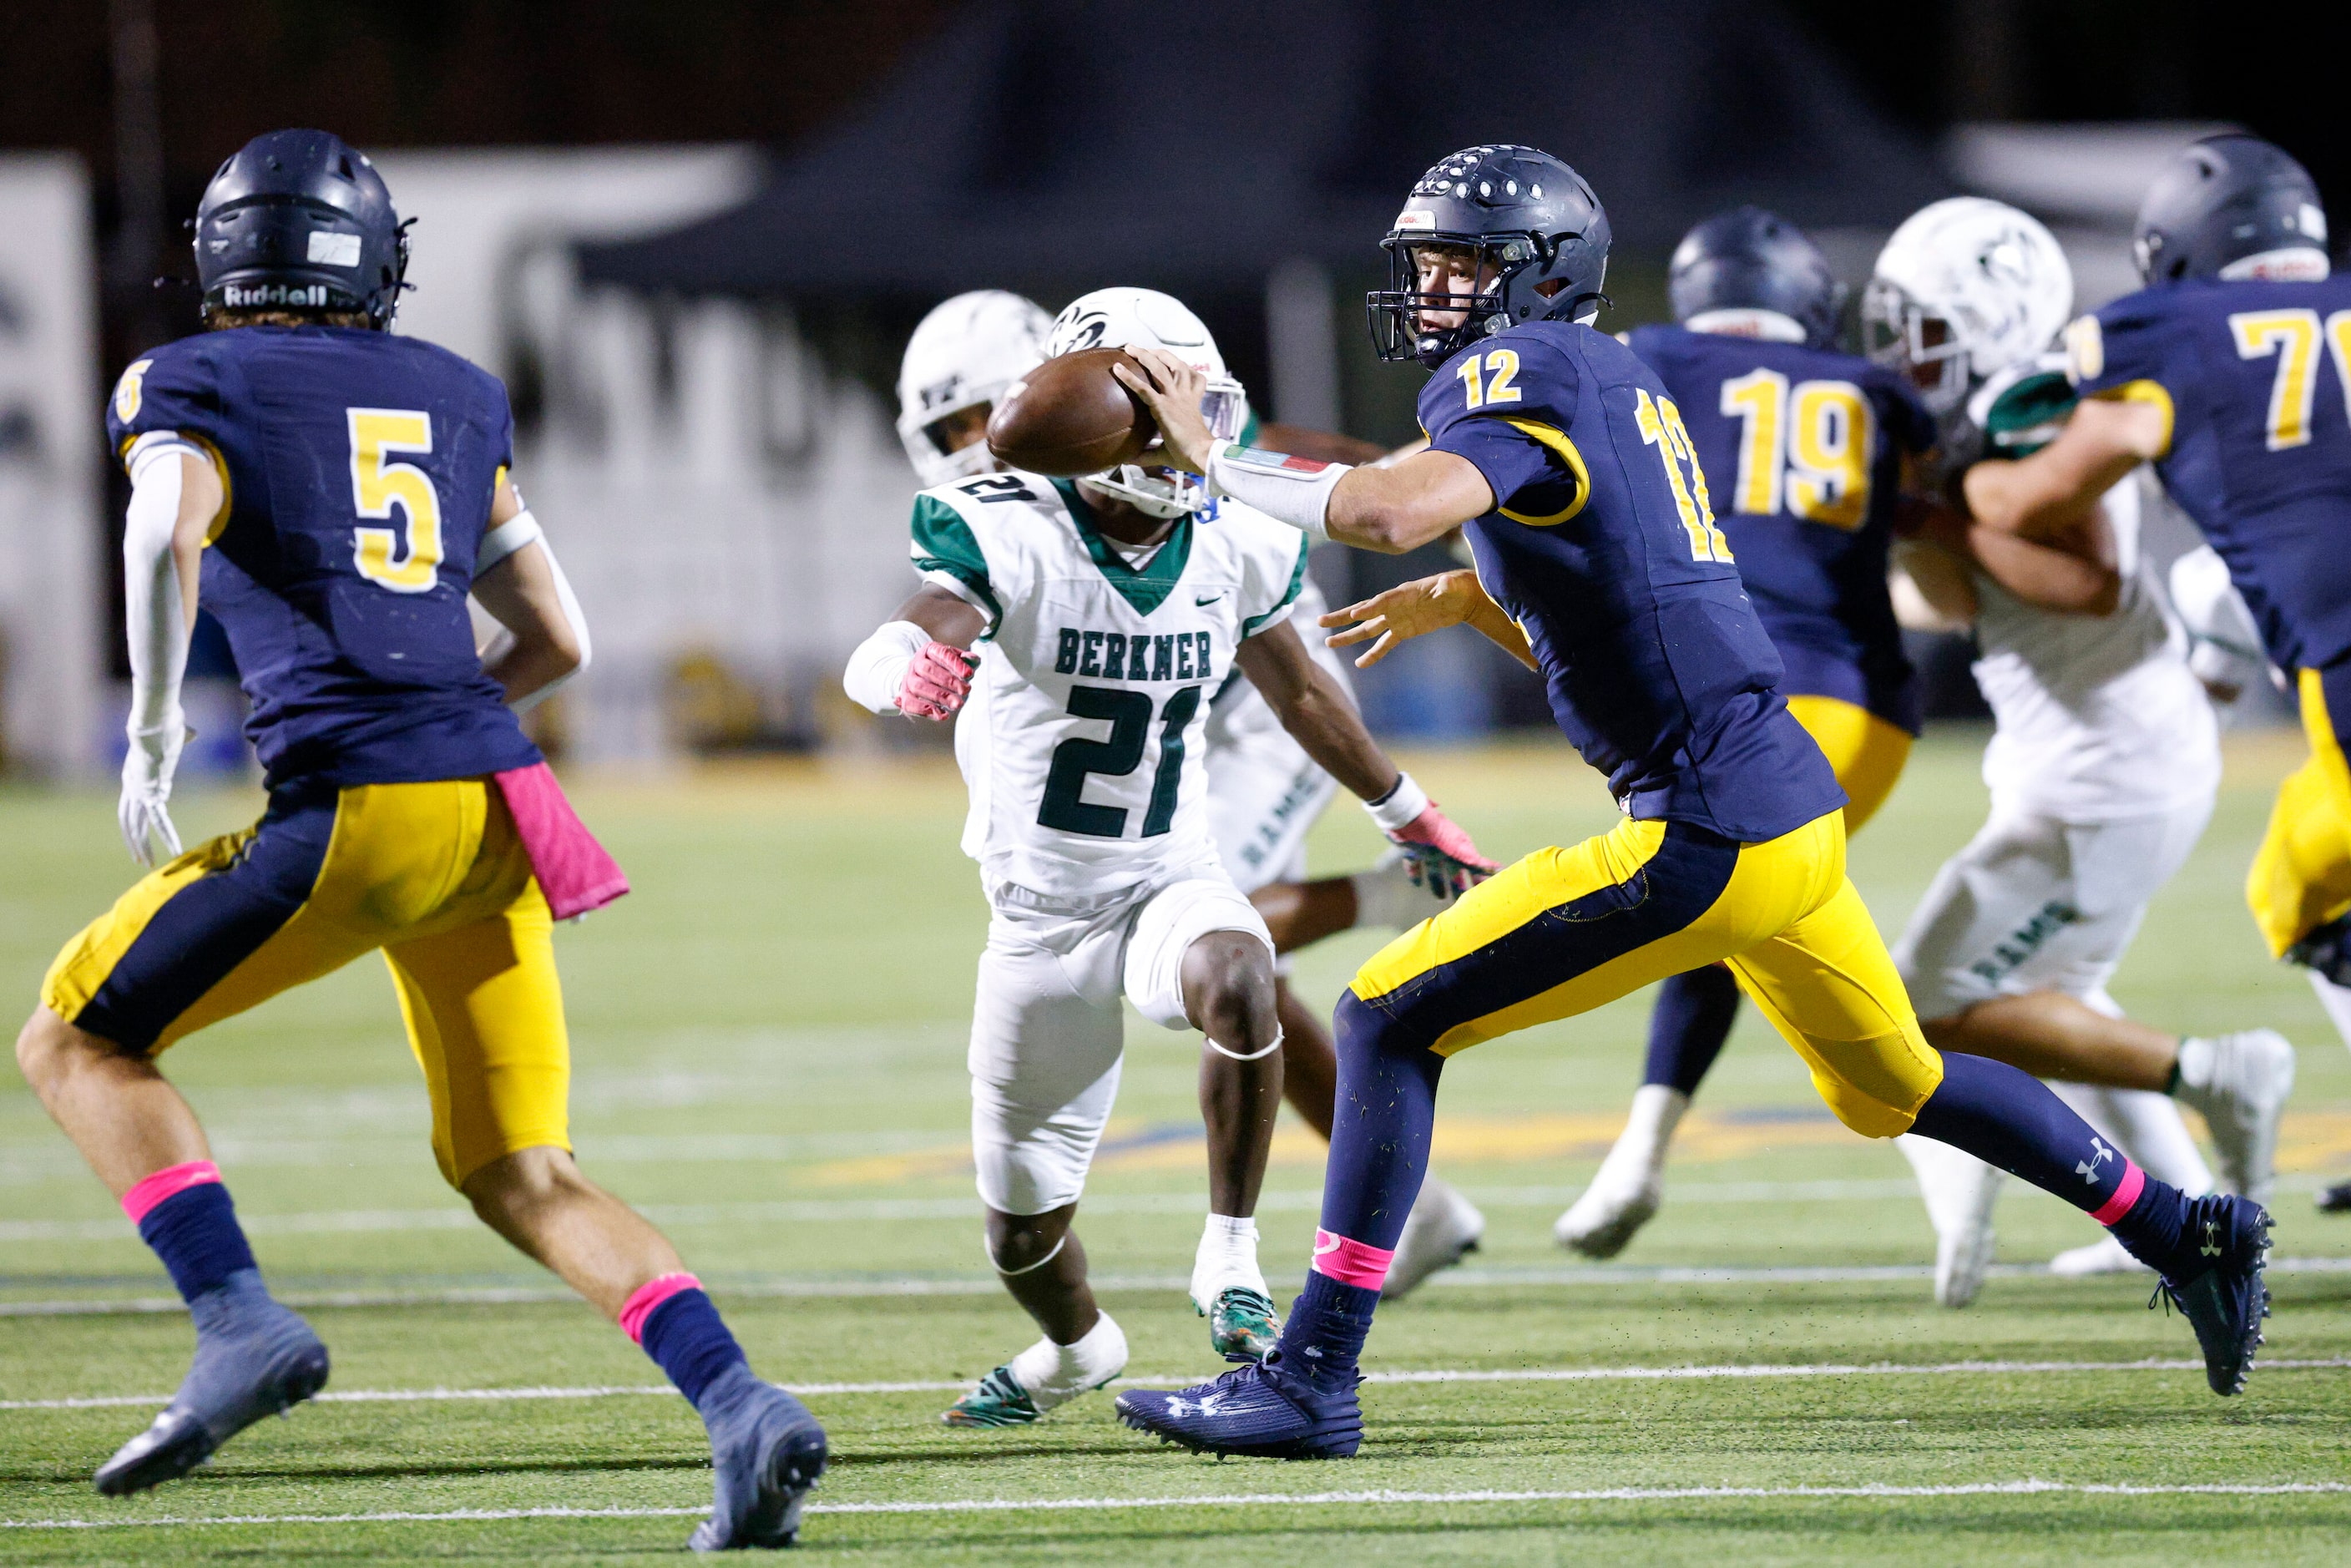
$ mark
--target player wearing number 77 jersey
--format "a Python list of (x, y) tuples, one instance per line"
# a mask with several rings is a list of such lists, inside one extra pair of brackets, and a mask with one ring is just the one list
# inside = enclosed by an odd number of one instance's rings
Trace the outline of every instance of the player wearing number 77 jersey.
[[(1251, 1357), (1272, 1344), (1274, 1307), (1257, 1261), (1253, 1218), (1283, 1079), (1271, 936), (1219, 862), (1209, 828), (1204, 738), (1211, 697), (1238, 672), (1263, 695), (1290, 734), (1436, 876), (1462, 883), (1493, 868), (1372, 740), (1334, 676), (1312, 661), (1290, 619), (1305, 574), (1305, 538), (1242, 505), (1214, 503), (1194, 477), (1131, 465), (1071, 482), (1016, 472), (980, 475), (923, 492), (914, 506), (913, 555), (926, 584), (852, 657), (844, 685), (871, 710), (956, 722), (956, 752), (972, 797), (963, 848), (978, 862), (994, 916), (979, 967), (970, 1051), (975, 1159), (991, 1262), (1044, 1333), (946, 1413), (952, 1426), (1018, 1426), (1118, 1375), (1126, 1358), (1123, 1331), (1093, 1301), (1072, 1219), (1117, 1090), (1123, 1056), (1122, 996), (1160, 1026), (1204, 1031), (1199, 1103), (1207, 1126), (1210, 1224), (1192, 1287), (1218, 1353)], [(1180, 352), (1201, 374), (1208, 416), (1237, 434), (1245, 406), (1204, 326), (1174, 298), (1123, 287), (1081, 296), (1059, 318), (1049, 352), (1101, 346)]]
[[(825, 1458), (825, 1434), (796, 1397), (757, 1378), (708, 1298), (660, 1233), (580, 1174), (567, 1142), (568, 1044), (551, 926), (624, 894), (627, 881), (579, 821), (513, 712), (587, 662), (586, 626), (541, 534), (507, 478), (512, 419), (499, 382), (451, 352), (390, 331), (408, 249), (390, 193), (365, 157), (325, 131), (287, 131), (259, 137), (221, 167), (193, 225), (207, 332), (156, 350), (127, 368), (110, 402), (110, 433), (133, 480), (124, 548), (133, 681), (120, 820), (133, 856), (146, 863), (158, 838), (172, 855), (60, 952), (16, 1046), (24, 1074), (170, 1271), (197, 1328), (193, 1366), (164, 1412), (97, 1471), (99, 1490), (122, 1496), (185, 1474), (246, 1426), (317, 1394), (329, 1369), (320, 1339), (266, 1290), (195, 1117), (156, 1066), (162, 1051), (194, 1032), (380, 949), (387, 962), (429, 1097), (435, 1162), (484, 1221), (618, 1322), (698, 1407), (711, 1436), (716, 1506), (692, 1538), (697, 1549), (788, 1545)], [(258, 824), (179, 853), (167, 801), (183, 727), (178, 694), (199, 586), (236, 658), (270, 799)], [(469, 593), (511, 634), (485, 657), (475, 652)]]
[(1342, 1101), (1311, 1270), (1274, 1353), (1207, 1385), (1119, 1396), (1127, 1421), (1193, 1449), (1312, 1458), (1353, 1455), (1362, 1437), (1358, 1361), (1405, 1212), (1426, 1166), (1439, 1076), (1449, 1060), (1489, 1039), (1589, 1010), (1646, 984), (1719, 960), (1806, 1062), (1817, 1092), (1847, 1126), (1874, 1138), (1913, 1131), (1968, 1149), (2089, 1211), (2172, 1283), (2201, 1342), (2215, 1391), (2240, 1389), (2260, 1331), (2262, 1211), (2237, 1198), (2189, 1200), (2116, 1153), (2043, 1085), (2003, 1063), (1935, 1050), (1925, 1040), (1889, 954), (1844, 871), (1844, 790), (1778, 690), (1783, 668), (1742, 588), (1677, 408), (1653, 370), (1594, 327), (1609, 241), (1605, 214), (1575, 171), (1531, 147), (1484, 145), (1444, 159), (1416, 185), (1385, 241), (1397, 287), (1370, 300), (1386, 352), (1435, 369), (1419, 403), (1431, 448), (1384, 470), (1330, 467), (1233, 447), (1198, 418), (1198, 378), (1173, 358), (1141, 350), (1125, 383), (1148, 401), (1170, 451), (1221, 491), (1315, 535), (1394, 553), (1465, 528), (1478, 570), (1440, 598), (1397, 591), (1368, 607), (1394, 636), (1467, 621), (1543, 675), (1560, 727), (1608, 781), (1626, 821), (1580, 846), (1536, 851), (1365, 963), (1337, 1009)]

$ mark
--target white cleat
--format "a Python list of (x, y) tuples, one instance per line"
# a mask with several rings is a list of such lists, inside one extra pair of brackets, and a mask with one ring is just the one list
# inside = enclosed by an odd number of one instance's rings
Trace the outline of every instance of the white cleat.
[[(2174, 1096), (2203, 1115), (2212, 1140), (2224, 1187), (2266, 1206), (2274, 1182), (2274, 1159), (2280, 1120), (2295, 1076), (2295, 1053), (2291, 1044), (2273, 1030), (2262, 1029), (2182, 1042), (2182, 1081)], [(2201, 1048), (2210, 1051), (2209, 1060), (2190, 1064), (2190, 1053)]]
[(1934, 1291), (1937, 1303), (1948, 1308), (1964, 1308), (1975, 1299), (1995, 1251), (1993, 1213), (2004, 1173), (1961, 1150), (1913, 1134), (1906, 1134), (1896, 1141), (1914, 1167), (1938, 1241)]
[(1485, 1217), (1468, 1198), (1437, 1177), (1426, 1176), (1407, 1219), (1381, 1293), (1383, 1300), (1393, 1301), (1410, 1292), (1431, 1275), (1458, 1263), (1466, 1254), (1478, 1249), (1486, 1227)]
[(2061, 1252), (2050, 1260), (2048, 1267), (2053, 1275), (2066, 1278), (2077, 1278), (2148, 1270), (2146, 1265), (2131, 1256), (2112, 1235), (2096, 1241)]
[(1650, 1084), (1637, 1089), (1626, 1125), (1585, 1191), (1554, 1223), (1554, 1238), (1561, 1246), (1599, 1260), (1614, 1257), (1659, 1209), (1662, 1200), (1662, 1170), (1673, 1134), (1690, 1103), (1687, 1096), (1668, 1086)]

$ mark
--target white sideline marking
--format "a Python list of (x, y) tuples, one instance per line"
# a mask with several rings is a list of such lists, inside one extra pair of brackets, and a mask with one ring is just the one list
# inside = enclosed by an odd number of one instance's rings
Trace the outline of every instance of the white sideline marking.
[[(1367, 1374), (1368, 1384), (1544, 1383), (1878, 1376), (2199, 1371), (2203, 1364), (2187, 1359), (2146, 1358), (2133, 1361), (2100, 1362), (1975, 1360), (1937, 1364), (1739, 1364), (1665, 1367), (1620, 1367), (1394, 1370)], [(668, 1396), (674, 1393), (669, 1385), (331, 1391), (314, 1396), (315, 1402), (376, 1403), (570, 1400), (623, 1396)], [(971, 1386), (971, 1379), (843, 1382), (784, 1385), (797, 1395), (807, 1396), (963, 1390)], [(71, 1409), (161, 1406), (169, 1394), (0, 1400), (0, 1410)], [(2351, 1355), (2343, 1357), (2260, 1360), (2257, 1372), (2351, 1368)], [(1119, 1385), (1182, 1385), (1196, 1373), (1135, 1374), (1113, 1380)]]
[[(1616, 1488), (1581, 1490), (1417, 1491), (1386, 1490), (1298, 1493), (1245, 1493), (1132, 1498), (1006, 1499), (811, 1503), (807, 1514), (874, 1515), (1349, 1505), (1458, 1505), (1502, 1503), (1802, 1499), (1921, 1499), (2065, 1494), (2092, 1497), (2338, 1495), (2351, 1491), (2351, 1482), (2147, 1484), (2064, 1483), (2028, 1478), (2015, 1480), (1927, 1486)], [(332, 1514), (239, 1515), (105, 1520), (0, 1520), (0, 1530), (173, 1529), (195, 1526), (492, 1521), (544, 1519), (644, 1519), (700, 1517), (708, 1511), (701, 1507), (537, 1508), (500, 1510), (400, 1511)]]
[[(1934, 1270), (1928, 1265), (1715, 1267), (1682, 1266), (1564, 1265), (1532, 1268), (1455, 1268), (1432, 1276), (1426, 1283), (1436, 1290), (1513, 1286), (1885, 1282), (1931, 1279)], [(768, 1279), (712, 1282), (712, 1293), (722, 1299), (994, 1296), (1001, 1288), (994, 1279), (909, 1276), (834, 1280)], [(579, 1299), (567, 1287), (518, 1285), (276, 1292), (279, 1301), (295, 1308), (342, 1308), (569, 1302)], [(109, 1299), (0, 1301), (0, 1319), (50, 1316), (179, 1314), (187, 1309), (173, 1298), (131, 1297)], [(1099, 1275), (1092, 1281), (1096, 1291), (1141, 1291), (1186, 1289), (1187, 1275)], [(2351, 1274), (2351, 1257), (2273, 1258), (2265, 1267), (2273, 1274)], [(1986, 1272), (1993, 1279), (2053, 1279), (2045, 1264), (1994, 1264)]]

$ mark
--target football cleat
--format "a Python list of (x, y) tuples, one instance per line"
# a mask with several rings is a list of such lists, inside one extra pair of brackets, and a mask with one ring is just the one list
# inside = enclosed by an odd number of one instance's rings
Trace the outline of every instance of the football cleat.
[(1280, 1330), (1271, 1298), (1262, 1291), (1246, 1287), (1229, 1287), (1218, 1291), (1207, 1313), (1212, 1350), (1228, 1359), (1259, 1360), (1274, 1349)]
[(126, 1496), (179, 1478), (207, 1459), (229, 1438), (266, 1416), (281, 1413), (316, 1395), (328, 1380), (330, 1361), (325, 1346), (303, 1318), (268, 1297), (256, 1270), (240, 1270), (190, 1305), (199, 1335), (193, 1364), (178, 1392), (149, 1428), (122, 1446), (94, 1475), (95, 1490), (107, 1496)]
[(2201, 1090), (2181, 1084), (2174, 1097), (2200, 1113), (2211, 1135), (2224, 1186), (2240, 1195), (2266, 1204), (2274, 1180), (2273, 1162), (2280, 1119), (2295, 1077), (2295, 1053), (2291, 1044), (2273, 1030), (2261, 1029), (2210, 1038), (2213, 1057), (2210, 1079)]
[(2327, 1186), (2316, 1196), (2316, 1207), (2321, 1212), (2333, 1213), (2351, 1212), (2351, 1180)]
[(1043, 1415), (1029, 1393), (1014, 1377), (1008, 1365), (996, 1368), (941, 1415), (944, 1425), (968, 1428), (1000, 1427), (1033, 1424)]
[(812, 1414), (791, 1393), (759, 1379), (739, 1362), (704, 1393), (703, 1407), (711, 1442), (715, 1485), (713, 1513), (693, 1531), (688, 1544), (697, 1552), (793, 1546), (806, 1495), (819, 1481), (827, 1464), (827, 1436)]
[(2132, 1255), (2110, 1234), (2099, 1240), (2064, 1251), (2053, 1258), (2048, 1266), (2051, 1275), (2063, 1278), (2081, 1278), (2147, 1270), (2147, 1266)]
[(1662, 1179), (1655, 1171), (1644, 1170), (1627, 1181), (1614, 1181), (1605, 1166), (1586, 1190), (1554, 1223), (1554, 1238), (1560, 1245), (1598, 1260), (1614, 1257), (1655, 1214), (1662, 1204)]
[(1301, 1459), (1351, 1458), (1361, 1445), (1362, 1419), (1357, 1392), (1362, 1375), (1353, 1375), (1344, 1393), (1324, 1393), (1286, 1364), (1287, 1357), (1277, 1348), (1260, 1361), (1247, 1363), (1207, 1384), (1178, 1391), (1131, 1390), (1117, 1396), (1115, 1411), (1125, 1425), (1195, 1452)]
[(2223, 1396), (2242, 1393), (2259, 1345), (2264, 1342), (2261, 1322), (2269, 1313), (2270, 1297), (2262, 1278), (2268, 1255), (2271, 1218), (2259, 1204), (2235, 1195), (2213, 1194), (2189, 1201), (2179, 1272), (2164, 1272), (2150, 1307), (2166, 1296), (2188, 1318), (2204, 1354), (2209, 1385)]
[(1403, 1297), (1433, 1274), (1456, 1264), (1479, 1247), (1487, 1223), (1481, 1212), (1450, 1185), (1432, 1176), (1426, 1178), (1409, 1215), (1380, 1295), (1384, 1301)]
[(2309, 968), (2338, 987), (2351, 987), (2351, 914), (2317, 926), (2288, 949), (2283, 956), (2285, 962)]

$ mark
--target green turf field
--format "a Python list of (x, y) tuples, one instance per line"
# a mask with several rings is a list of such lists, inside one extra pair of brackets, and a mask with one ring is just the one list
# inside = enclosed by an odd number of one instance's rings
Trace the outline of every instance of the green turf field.
[[(938, 764), (581, 784), (580, 805), (633, 874), (636, 894), (560, 937), (577, 1057), (573, 1131), (583, 1165), (669, 1228), (767, 1376), (813, 1388), (837, 1457), (802, 1535), (808, 1548), (861, 1561), (1553, 1562), (1625, 1553), (1648, 1563), (2339, 1563), (2351, 1553), (2351, 1224), (2312, 1212), (2318, 1177), (2351, 1172), (2351, 1063), (2299, 978), (2265, 962), (2237, 892), (2293, 737), (2240, 737), (2218, 818), (2198, 856), (2160, 902), (2114, 991), (2138, 1016), (2189, 1030), (2275, 1023), (2304, 1048), (2285, 1141), (2271, 1346), (2244, 1398), (2208, 1395), (2183, 1322), (2147, 1311), (2143, 1279), (2061, 1282), (2016, 1267), (1959, 1314), (1928, 1301), (1931, 1237), (1898, 1154), (1846, 1134), (1817, 1106), (1794, 1056), (1748, 1016), (1693, 1118), (1665, 1212), (1612, 1267), (1576, 1263), (1551, 1247), (1549, 1223), (1593, 1168), (1635, 1084), (1646, 998), (1475, 1051), (1447, 1071), (1437, 1166), (1489, 1212), (1487, 1250), (1379, 1321), (1362, 1457), (1322, 1467), (1200, 1459), (1155, 1447), (1090, 1397), (1024, 1432), (950, 1433), (935, 1418), (954, 1392), (1034, 1337), (984, 1266), (965, 1155), (964, 1011), (985, 912), (956, 843), (961, 790)], [(48, 1562), (610, 1562), (677, 1549), (709, 1492), (700, 1427), (624, 1338), (473, 1223), (426, 1152), (424, 1100), (383, 971), (370, 960), (173, 1051), (276, 1288), (308, 1308), (337, 1356), (328, 1399), (247, 1433), (198, 1476), (126, 1504), (97, 1498), (87, 1477), (178, 1381), (192, 1337), (160, 1268), (11, 1072), (0, 1092), (0, 1559)], [(1196, 1045), (1137, 1023), (1119, 1117), (1091, 1188), (1083, 1233), (1143, 1375), (1217, 1371), (1183, 1294), (1204, 1188), (1192, 1102)], [(0, 795), (0, 978), (21, 1009), (57, 946), (129, 881), (108, 796)], [(1552, 745), (1415, 758), (1416, 770), (1489, 851), (1510, 854), (1604, 828), (1614, 814), (1594, 779)], [(1982, 811), (1975, 734), (1938, 735), (1854, 852), (1855, 875), (1889, 934)], [(1269, 1270), (1285, 1299), (1302, 1270), (1321, 1176), (1318, 1147), (1285, 1125), (1261, 1218)], [(2002, 1261), (2029, 1266), (2095, 1233), (2073, 1209), (2013, 1184), (2000, 1213)], [(1374, 940), (1364, 934), (1301, 956), (1301, 989), (1326, 1003)], [(1377, 845), (1362, 814), (1342, 808), (1320, 830), (1317, 869), (1361, 864)], [(257, 796), (191, 799), (183, 830), (214, 831), (249, 818)]]

